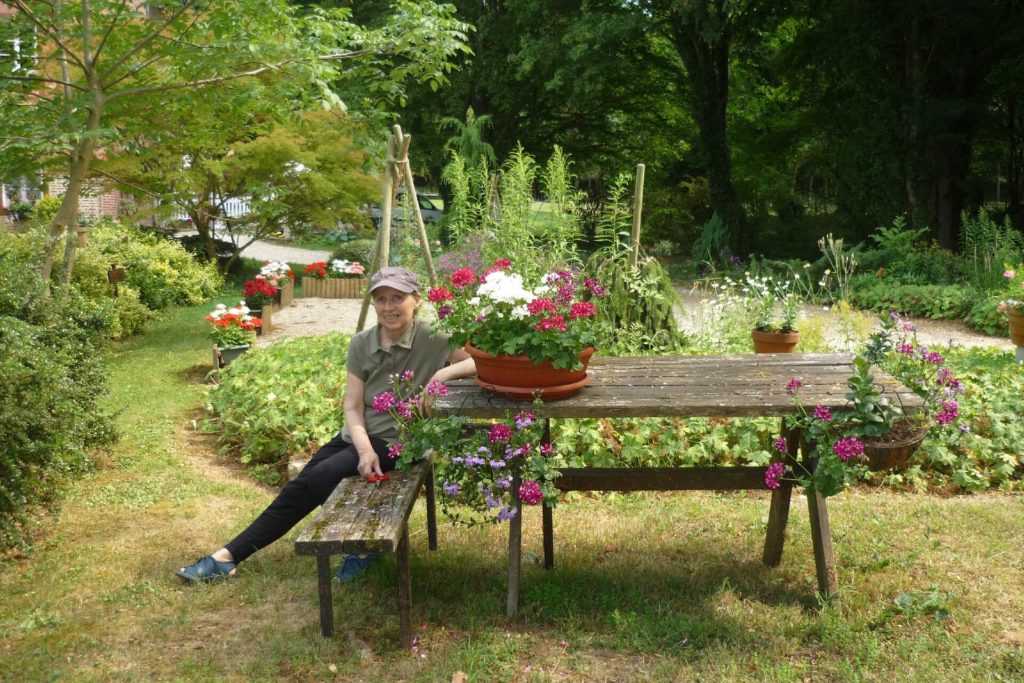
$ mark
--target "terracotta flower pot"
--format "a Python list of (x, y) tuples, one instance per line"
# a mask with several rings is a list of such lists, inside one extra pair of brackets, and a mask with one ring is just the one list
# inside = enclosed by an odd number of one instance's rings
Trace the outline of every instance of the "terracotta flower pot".
[(1013, 343), (1019, 347), (1024, 347), (1024, 313), (1016, 309), (1012, 309), (1008, 311), (1009, 327), (1010, 336)]
[(590, 359), (594, 352), (594, 347), (587, 347), (579, 354), (583, 369), (575, 370), (554, 368), (548, 360), (538, 365), (526, 356), (491, 355), (468, 344), (464, 348), (474, 359), (477, 371), (476, 384), (502, 397), (515, 400), (532, 401), (538, 394), (542, 400), (563, 398), (576, 393), (590, 382), (591, 378), (586, 371)]
[(799, 331), (783, 332), (765, 332), (757, 330), (752, 330), (752, 336), (755, 353), (793, 353), (799, 339)]

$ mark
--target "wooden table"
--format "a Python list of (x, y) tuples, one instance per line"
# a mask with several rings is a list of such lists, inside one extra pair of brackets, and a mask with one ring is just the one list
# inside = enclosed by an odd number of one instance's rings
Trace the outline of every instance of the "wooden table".
[[(590, 367), (592, 383), (575, 396), (529, 408), (546, 421), (546, 436), (550, 435), (550, 418), (735, 417), (783, 416), (794, 412), (794, 403), (784, 388), (794, 376), (805, 382), (799, 393), (804, 406), (824, 406), (837, 411), (846, 407), (846, 380), (853, 372), (851, 354), (761, 354), (757, 355), (595, 358)], [(601, 490), (606, 491), (723, 490), (764, 489), (764, 467), (637, 467), (629, 468), (564, 468), (556, 484), (563, 491)], [(440, 415), (461, 415), (473, 418), (500, 418), (526, 404), (497, 398), (470, 380), (450, 382), (448, 396), (438, 397), (433, 409)], [(838, 592), (826, 500), (812, 492), (807, 494), (812, 541), (819, 592), (828, 600)], [(763, 558), (765, 566), (777, 566), (781, 561), (793, 485), (786, 481), (772, 493)], [(508, 617), (516, 616), (519, 606), (521, 551), (521, 513), (509, 521)], [(876, 381), (884, 392), (908, 407), (920, 405), (919, 398), (892, 378), (876, 370)], [(544, 567), (555, 565), (551, 508), (543, 507)], [(797, 456), (798, 438), (788, 438), (793, 458)]]

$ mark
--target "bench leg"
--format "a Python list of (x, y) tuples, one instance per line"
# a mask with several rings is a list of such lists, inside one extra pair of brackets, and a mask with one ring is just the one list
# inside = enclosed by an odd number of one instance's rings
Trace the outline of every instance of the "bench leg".
[(792, 485), (784, 482), (772, 494), (763, 556), (763, 564), (769, 567), (775, 567), (780, 564), (782, 556), (786, 530), (791, 502)]
[(552, 569), (554, 566), (553, 525), (553, 509), (546, 503), (542, 505), (542, 530), (543, 534), (544, 566), (545, 569)]
[(424, 483), (424, 489), (426, 504), (428, 540), (428, 549), (432, 551), (437, 551), (437, 531), (436, 510), (435, 491), (434, 472), (432, 464), (429, 464)]
[(316, 555), (317, 563), (321, 632), (324, 637), (330, 637), (334, 635), (333, 622), (333, 616), (332, 579), (329, 554), (320, 554)]
[(412, 647), (411, 586), (411, 572), (410, 568), (408, 531), (407, 526), (403, 531), (396, 550), (398, 575), (398, 604), (400, 624), (400, 636), (402, 646), (408, 649)]
[[(520, 586), (522, 531), (522, 505), (516, 496), (515, 505), (515, 514), (509, 521), (507, 606), (506, 611), (508, 618), (514, 618), (518, 615)], [(517, 471), (513, 476), (512, 491), (518, 491), (521, 481)]]
[(825, 498), (812, 491), (808, 491), (806, 495), (809, 508), (809, 518), (815, 562), (817, 580), (819, 592), (824, 599), (831, 601), (837, 597), (838, 589), (833, 547), (831, 538), (829, 521)]

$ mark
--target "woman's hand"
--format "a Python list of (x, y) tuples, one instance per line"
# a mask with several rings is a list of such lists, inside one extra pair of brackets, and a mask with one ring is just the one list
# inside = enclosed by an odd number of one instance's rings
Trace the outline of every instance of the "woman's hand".
[(358, 473), (365, 478), (370, 477), (371, 475), (380, 476), (384, 475), (381, 469), (379, 458), (376, 452), (370, 449), (368, 451), (359, 453), (359, 462), (357, 466)]

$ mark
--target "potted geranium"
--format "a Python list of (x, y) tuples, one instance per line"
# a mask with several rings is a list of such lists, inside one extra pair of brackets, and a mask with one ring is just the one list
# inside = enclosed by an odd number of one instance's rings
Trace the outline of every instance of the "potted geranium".
[[(1015, 298), (1007, 298), (1000, 302), (998, 310), (1007, 314), (1011, 340), (1018, 347), (1024, 347), (1024, 300)], [(1024, 278), (1017, 280), (1017, 273), (1011, 269), (1006, 269), (1003, 274), (1008, 281), (1024, 287)], [(1023, 292), (1020, 296), (1024, 296)]]
[(218, 368), (226, 367), (230, 362), (249, 349), (255, 338), (255, 330), (261, 326), (261, 320), (250, 315), (249, 310), (244, 301), (240, 301), (238, 306), (229, 309), (225, 304), (218, 304), (214, 310), (205, 317), (212, 324), (209, 335), (214, 344), (214, 365)]
[(373, 409), (378, 412), (390, 412), (396, 419), (400, 437), (390, 448), (388, 456), (396, 461), (396, 467), (405, 469), (429, 452), (433, 452), (436, 484), (442, 509), (453, 520), (468, 524), (508, 521), (517, 514), (517, 501), (531, 506), (545, 502), (552, 507), (557, 502), (558, 491), (554, 484), (564, 461), (543, 438), (543, 423), (528, 410), (513, 411), (505, 419), (483, 424), (471, 424), (466, 417), (432, 417), (420, 407), (433, 396), (447, 394), (447, 389), (442, 383), (432, 382), (425, 387), (423, 397), (408, 394), (413, 384), (413, 374), (407, 371), (404, 375), (392, 377), (391, 389), (373, 397)]
[(253, 279), (243, 282), (243, 294), (245, 298), (245, 303), (249, 310), (250, 315), (261, 320), (261, 327), (257, 329), (257, 334), (272, 329), (272, 307), (278, 295), (278, 288), (260, 274)]
[(439, 329), (450, 334), (453, 347), (464, 346), (476, 362), (478, 384), (508, 398), (528, 400), (538, 395), (546, 399), (567, 396), (589, 383), (586, 367), (593, 352), (597, 337), (596, 330), (597, 301), (605, 292), (597, 281), (574, 269), (558, 269), (534, 276), (517, 272), (509, 260), (500, 258), (486, 271), (478, 273), (469, 268), (456, 269), (446, 285), (428, 290), (428, 299), (436, 308)]
[(294, 273), (288, 264), (280, 261), (266, 261), (261, 268), (259, 274), (278, 289), (276, 303), (283, 308), (291, 305), (294, 295)]
[(308, 265), (304, 270), (303, 287), (303, 295), (325, 298), (361, 298), (365, 285), (365, 278), (366, 268), (361, 262), (342, 259), (334, 259), (329, 262), (316, 262)]
[(792, 279), (753, 275), (747, 272), (743, 283), (736, 283), (726, 277), (727, 288), (738, 288), (743, 296), (744, 308), (751, 317), (754, 326), (752, 337), (755, 353), (778, 353), (793, 352), (799, 340), (799, 332), (796, 326), (802, 307), (803, 299), (798, 290), (799, 276), (795, 274)]

